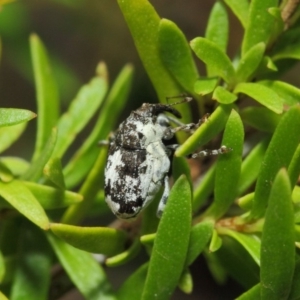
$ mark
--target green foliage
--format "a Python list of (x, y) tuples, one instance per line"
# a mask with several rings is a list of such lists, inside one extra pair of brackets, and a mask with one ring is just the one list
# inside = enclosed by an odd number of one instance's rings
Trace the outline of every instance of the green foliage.
[[(159, 194), (139, 219), (127, 224), (119, 220), (109, 225), (105, 216), (111, 216), (104, 201), (103, 187), (107, 148), (97, 148), (98, 141), (106, 139), (119, 123), (119, 117), (126, 104), (133, 77), (133, 67), (126, 64), (113, 83), (109, 85), (107, 68), (104, 62), (98, 63), (95, 76), (79, 89), (71, 104), (61, 113), (60, 92), (53, 74), (53, 65), (40, 38), (35, 34), (30, 37), (30, 47), (36, 94), (37, 114), (24, 109), (0, 108), (0, 153), (9, 148), (25, 130), (27, 122), (37, 117), (37, 133), (31, 162), (19, 157), (0, 156), (0, 280), (1, 286), (0, 299), (48, 299), (48, 292), (51, 287), (51, 268), (58, 262), (73, 284), (86, 299), (170, 299), (176, 287), (189, 294), (198, 278), (193, 278), (189, 268), (202, 253), (214, 278), (221, 284), (229, 276), (235, 279), (245, 290), (237, 299), (299, 299), (300, 257), (296, 249), (300, 244), (300, 217), (298, 180), (300, 171), (300, 89), (280, 79), (281, 75), (300, 59), (299, 50), (300, 35), (299, 4), (292, 8), (296, 11), (287, 16), (286, 12), (293, 1), (266, 0), (232, 0), (216, 1), (209, 16), (204, 36), (196, 37), (188, 42), (184, 34), (173, 21), (161, 18), (147, 0), (117, 0), (128, 26), (143, 64), (161, 102), (168, 96), (174, 96), (185, 92), (194, 96), (199, 117), (211, 112), (207, 121), (188, 137), (182, 134), (177, 137), (181, 145), (174, 154), (172, 175), (174, 182), (162, 219), (158, 220), (155, 215)], [(219, 146), (226, 144), (232, 151), (203, 164), (201, 182), (192, 176), (185, 157), (212, 141)], [(116, 268), (135, 259), (142, 249), (146, 250), (150, 260), (140, 266), (114, 292), (102, 265)], [(241, 22), (245, 34), (233, 60), (227, 53), (228, 42), (231, 37), (228, 10)], [(77, 137), (96, 115), (97, 119), (91, 131), (78, 148), (72, 148)], [(95, 215), (103, 217), (102, 226), (92, 227), (79, 226), (81, 222)], [(192, 120), (190, 106), (180, 105), (184, 123)], [(192, 54), (206, 66), (206, 74), (200, 74)], [(101, 265), (91, 253), (105, 254), (105, 261)]]

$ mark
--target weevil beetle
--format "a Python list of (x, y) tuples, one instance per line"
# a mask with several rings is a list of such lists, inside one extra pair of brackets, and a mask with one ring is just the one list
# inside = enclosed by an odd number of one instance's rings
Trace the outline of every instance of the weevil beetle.
[[(187, 97), (182, 101), (171, 104), (153, 104), (145, 103), (139, 108), (133, 111), (125, 121), (121, 123), (114, 137), (110, 139), (108, 156), (105, 171), (105, 198), (108, 205), (116, 216), (121, 219), (131, 219), (136, 217), (153, 199), (160, 189), (164, 184), (164, 191), (160, 200), (157, 212), (159, 218), (162, 214), (170, 191), (168, 174), (171, 166), (171, 156), (179, 145), (166, 145), (166, 141), (172, 138), (177, 130), (190, 132), (197, 128), (207, 120), (207, 115), (197, 123), (183, 124), (173, 128), (170, 125), (170, 118), (164, 113), (168, 112), (177, 118), (181, 117), (180, 113), (172, 106), (185, 102), (189, 102), (192, 98)], [(214, 150), (205, 150), (191, 155), (190, 157), (195, 157), (221, 154), (231, 150), (224, 145), (220, 149)]]

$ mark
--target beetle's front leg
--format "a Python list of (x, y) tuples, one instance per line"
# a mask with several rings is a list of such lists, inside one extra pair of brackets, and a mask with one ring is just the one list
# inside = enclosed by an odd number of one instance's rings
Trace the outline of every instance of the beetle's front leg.
[(159, 203), (157, 211), (157, 217), (160, 218), (162, 218), (161, 217), (166, 205), (168, 197), (169, 197), (170, 189), (169, 181), (169, 177), (166, 175), (164, 179), (164, 191)]

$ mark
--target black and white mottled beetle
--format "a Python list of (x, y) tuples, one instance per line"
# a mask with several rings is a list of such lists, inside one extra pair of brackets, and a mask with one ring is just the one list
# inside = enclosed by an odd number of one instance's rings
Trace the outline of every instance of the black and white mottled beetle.
[[(190, 132), (199, 127), (202, 123), (206, 121), (207, 117), (201, 119), (198, 123), (182, 124), (176, 120), (178, 126), (173, 129), (170, 125), (170, 120), (174, 123), (174, 119), (169, 117), (164, 114), (166, 112), (173, 114), (177, 119), (181, 117), (180, 113), (171, 106), (184, 102), (188, 102), (192, 99), (187, 97), (181, 102), (170, 104), (153, 104), (145, 103), (139, 108), (131, 113), (125, 121), (121, 123), (116, 133), (109, 143), (110, 146), (105, 171), (105, 197), (108, 205), (116, 216), (121, 219), (131, 219), (136, 217), (153, 199), (160, 189), (164, 184), (164, 191), (159, 204), (157, 212), (159, 218), (162, 214), (170, 191), (168, 174), (171, 164), (170, 158), (179, 145), (166, 145), (165, 142), (173, 137), (175, 133), (180, 130)], [(223, 145), (220, 149), (214, 150), (205, 150), (190, 156), (194, 158), (201, 156), (215, 155), (224, 153), (231, 150)]]

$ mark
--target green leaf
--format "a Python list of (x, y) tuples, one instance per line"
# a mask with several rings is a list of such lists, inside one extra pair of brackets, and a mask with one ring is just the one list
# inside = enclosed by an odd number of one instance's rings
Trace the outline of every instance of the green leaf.
[(35, 81), (37, 102), (38, 112), (37, 111), (38, 116), (37, 120), (38, 124), (36, 143), (33, 159), (34, 160), (38, 157), (45, 146), (53, 128), (56, 125), (59, 113), (59, 98), (58, 91), (48, 58), (47, 52), (43, 44), (37, 35), (33, 34), (30, 38), (30, 47)]
[(30, 191), (24, 184), (24, 183), (20, 181), (15, 180), (7, 183), (0, 182), (0, 195), (8, 202), (17, 210), (27, 218), (40, 227), (46, 231), (49, 227), (49, 221), (47, 217), (43, 208)]
[(56, 143), (57, 135), (57, 128), (54, 127), (52, 130), (48, 140), (44, 147), (35, 160), (29, 167), (25, 173), (23, 174), (21, 178), (25, 180), (37, 181), (41, 178), (43, 171), (44, 167), (50, 158), (53, 152)]
[(242, 245), (235, 240), (226, 236), (222, 237), (223, 242), (222, 246), (218, 251), (211, 254), (216, 256), (218, 260), (222, 267), (226, 270), (227, 274), (234, 279), (242, 286), (246, 289), (251, 287), (259, 281), (259, 268), (252, 258)]
[(127, 279), (119, 289), (117, 293), (117, 299), (120, 300), (139, 300), (142, 298), (142, 294), (144, 286), (148, 268), (148, 263), (145, 263), (140, 267), (129, 277)]
[(283, 115), (280, 122), (275, 131), (272, 138), (263, 160), (258, 177), (255, 189), (255, 196), (251, 213), (250, 218), (258, 218), (263, 216), (265, 211), (272, 184), (276, 175), (280, 168), (285, 167), (287, 168), (290, 163), (294, 153), (296, 150), (300, 140), (298, 127), (300, 129), (300, 107), (295, 106)]
[(262, 233), (261, 256), (261, 269), (260, 273), (261, 281), (261, 299), (286, 299), (289, 294), (292, 282), (295, 262), (295, 247), (294, 243), (295, 239), (293, 210), (291, 198), (291, 189), (287, 171), (282, 168), (278, 173), (273, 183), (270, 195), (268, 207), (266, 212), (265, 221)]
[(63, 241), (56, 237), (52, 234), (48, 233), (47, 237), (56, 255), (60, 262), (72, 281), (86, 299), (93, 300), (114, 300), (116, 299), (111, 292), (111, 288), (108, 282), (104, 271), (98, 263), (92, 256), (91, 254), (81, 250), (75, 248), (67, 244)]
[(219, 103), (224, 104), (230, 104), (234, 102), (237, 98), (238, 97), (234, 94), (233, 94), (226, 89), (220, 86), (218, 86), (214, 91), (212, 97), (212, 99), (217, 100)]
[(36, 114), (28, 110), (23, 109), (7, 108), (0, 108), (0, 127), (3, 127), (10, 126), (29, 121), (37, 116)]
[(200, 95), (206, 95), (212, 93), (216, 86), (219, 80), (219, 79), (214, 77), (212, 78), (202, 77), (197, 80), (194, 85), (194, 92)]
[(209, 168), (209, 169), (204, 175), (202, 179), (195, 188), (193, 198), (192, 209), (193, 207), (193, 212), (197, 212), (200, 207), (208, 200), (210, 194), (212, 194), (214, 187), (214, 183), (215, 175), (216, 163)]
[(235, 299), (238, 300), (253, 300), (260, 299), (260, 285), (261, 285), (260, 283), (255, 285), (244, 293), (237, 298)]
[[(124, 107), (130, 90), (133, 74), (133, 67), (129, 64), (124, 66), (113, 84), (97, 118), (97, 121), (91, 133), (80, 148), (75, 153), (68, 163), (64, 170), (66, 186), (70, 188), (75, 186), (83, 179), (94, 164), (99, 153), (99, 148), (94, 146), (100, 141), (106, 139), (109, 133), (114, 130), (114, 128)], [(112, 118), (111, 111), (115, 112)]]
[(125, 264), (137, 256), (140, 251), (141, 247), (141, 244), (139, 239), (135, 239), (132, 243), (130, 247), (125, 251), (112, 257), (106, 259), (106, 265), (109, 267), (114, 267), (119, 266)]
[(300, 103), (300, 89), (295, 86), (282, 81), (264, 80), (262, 81), (257, 82), (270, 88), (276, 92), (283, 100), (286, 105), (292, 106)]
[(0, 291), (0, 300), (9, 300), (4, 294)]
[(201, 253), (207, 245), (212, 235), (213, 231), (214, 223), (210, 221), (204, 221), (200, 223), (198, 223), (194, 226), (193, 226), (190, 234), (190, 238), (188, 251), (187, 253), (185, 265), (186, 267), (190, 266)]
[(300, 172), (300, 146), (299, 144), (293, 156), (289, 166), (288, 168), (288, 172), (292, 188), (293, 187), (297, 184)]
[(209, 251), (210, 253), (215, 252), (220, 249), (220, 248), (222, 245), (222, 240), (219, 236), (216, 230), (214, 229), (213, 228), (213, 232), (211, 241), (209, 247)]
[(0, 283), (2, 283), (6, 270), (5, 269), (5, 265), (4, 258), (1, 251), (0, 252)]
[(248, 81), (253, 75), (259, 66), (261, 62), (266, 48), (264, 43), (260, 42), (249, 49), (241, 59), (239, 62), (236, 72), (237, 80), (240, 82)]
[(158, 35), (159, 46), (161, 59), (166, 67), (185, 91), (187, 91), (192, 94), (194, 94), (194, 89), (193, 87), (194, 83), (199, 76), (197, 69), (193, 60), (191, 51), (188, 43), (182, 31), (178, 28), (176, 24), (171, 21), (166, 19), (162, 19), (159, 24)]
[(0, 162), (4, 165), (11, 171), (14, 176), (19, 176), (23, 174), (28, 168), (29, 166), (29, 162), (28, 162), (22, 158), (17, 157), (7, 156), (3, 157), (3, 155), (0, 159)]
[(275, 92), (271, 89), (263, 85), (261, 85), (257, 83), (239, 83), (235, 88), (234, 93), (242, 93), (247, 95), (263, 105), (272, 111), (279, 114), (282, 113), (283, 109), (283, 101), (281, 97)]
[(246, 28), (247, 27), (249, 10), (249, 2), (246, 0), (224, 0), (225, 3), (229, 6), (232, 11), (236, 16), (239, 20), (244, 28)]
[(52, 157), (47, 163), (44, 168), (43, 172), (46, 178), (52, 182), (55, 186), (64, 190), (65, 189), (65, 185), (64, 178), (62, 171), (62, 167), (60, 158), (54, 157)]
[(193, 290), (193, 280), (191, 272), (187, 269), (186, 268), (183, 272), (179, 281), (178, 287), (179, 287), (181, 291), (182, 291), (186, 294), (191, 294)]
[(257, 0), (252, 0), (250, 4), (250, 9), (247, 27), (245, 29), (245, 33), (244, 38), (242, 44), (242, 53), (243, 55), (255, 45), (263, 41), (268, 46), (269, 39), (273, 29), (274, 29), (275, 19), (268, 11), (269, 8), (278, 6), (278, 0), (263, 0), (265, 1)]
[[(118, 0), (118, 3), (130, 30), (136, 47), (143, 64), (161, 102), (165, 102), (166, 97), (178, 95), (182, 93), (181, 89), (170, 73), (165, 65), (164, 65), (160, 55), (158, 32), (161, 19), (151, 4), (146, 0)], [(183, 122), (186, 122), (190, 120), (190, 112), (189, 107), (185, 106), (179, 107), (183, 117)]]
[(300, 58), (300, 48), (299, 50), (300, 45), (300, 41), (298, 41), (291, 44), (285, 44), (286, 46), (282, 49), (273, 55), (272, 58), (275, 61), (286, 59), (294, 59), (299, 60)]
[(48, 299), (48, 290), (50, 285), (51, 265), (52, 257), (49, 250), (49, 245), (42, 234), (42, 232), (34, 226), (25, 223), (22, 227), (22, 232), (19, 255), (19, 259), (17, 263), (10, 297), (13, 300), (20, 300), (24, 299), (39, 300)]
[(13, 175), (11, 171), (2, 163), (0, 161), (0, 180), (4, 182), (8, 182), (12, 180), (13, 180)]
[(50, 227), (53, 232), (59, 237), (72, 246), (85, 251), (93, 253), (99, 253), (111, 256), (121, 252), (124, 248), (124, 244), (126, 239), (126, 235), (125, 232), (116, 229), (105, 227), (82, 227), (55, 223), (51, 223)]
[(209, 68), (213, 69), (215, 73), (214, 75), (218, 75), (222, 78), (230, 85), (234, 84), (235, 80), (235, 71), (229, 58), (218, 45), (211, 41), (205, 38), (197, 37), (190, 42), (191, 47), (195, 53)]
[(293, 280), (291, 288), (291, 292), (288, 299), (290, 300), (294, 300), (299, 299), (300, 295), (300, 288), (299, 284), (300, 278), (300, 263), (299, 256), (297, 261), (296, 261), (294, 273), (293, 278)]
[(191, 188), (191, 191), (193, 188), (190, 166), (188, 163), (186, 158), (180, 157), (174, 157), (172, 163), (172, 177), (175, 182), (183, 173), (185, 175), (190, 184)]
[(11, 146), (21, 135), (24, 131), (26, 129), (27, 123), (24, 122), (13, 126), (5, 127), (0, 127), (0, 152), (2, 152)]
[(107, 90), (107, 83), (106, 79), (100, 76), (96, 76), (87, 84), (82, 87), (75, 98), (71, 103), (69, 107), (67, 112), (62, 115), (58, 122), (58, 132), (56, 144), (55, 149), (53, 153), (53, 157), (62, 157), (70, 145), (74, 140), (76, 136), (84, 127), (89, 121), (101, 104), (103, 100)]
[(282, 116), (275, 113), (264, 107), (258, 107), (250, 106), (243, 109), (240, 113), (242, 118), (245, 123), (250, 126), (263, 132), (272, 133), (274, 132)]
[(214, 192), (215, 196), (214, 201), (204, 214), (206, 216), (210, 216), (217, 219), (224, 214), (233, 202), (237, 194), (238, 189), (237, 182), (239, 180), (241, 169), (243, 143), (244, 139), (244, 129), (240, 118), (238, 114), (234, 109), (232, 111), (227, 122), (223, 137), (222, 144), (233, 149), (230, 153), (222, 154), (218, 159), (215, 180), (215, 188)]
[(258, 266), (260, 265), (260, 251), (261, 243), (260, 239), (256, 236), (254, 235), (241, 233), (225, 228), (219, 227), (217, 229), (220, 234), (223, 234), (231, 237), (234, 239), (243, 246), (245, 250), (249, 253)]
[(104, 184), (104, 167), (106, 162), (107, 154), (107, 149), (102, 149), (99, 154), (97, 159), (94, 165), (85, 181), (80, 188), (79, 193), (83, 196), (84, 200), (80, 203), (70, 206), (65, 212), (62, 218), (62, 223), (71, 224), (76, 224), (80, 222), (84, 218), (91, 207), (96, 196), (99, 191), (99, 184)]
[(228, 34), (229, 28), (228, 21), (228, 17), (225, 6), (222, 3), (222, 2), (217, 1), (214, 5), (210, 13), (205, 33), (205, 38), (213, 42), (217, 45), (219, 46), (219, 48), (226, 52), (227, 45), (228, 41)]
[(240, 177), (238, 185), (238, 194), (240, 195), (244, 193), (255, 181), (257, 178), (262, 161), (267, 148), (268, 147), (269, 139), (264, 139), (258, 143), (253, 149), (251, 149), (249, 153), (243, 161), (242, 164)]
[(186, 142), (179, 147), (175, 152), (175, 156), (185, 156), (192, 153), (196, 148), (205, 144), (219, 133), (224, 128), (229, 115), (231, 110), (231, 105), (219, 105), (216, 109), (211, 115), (206, 123), (201, 125), (186, 141)]
[[(228, 40), (228, 33), (229, 29), (228, 20), (228, 16), (226, 10), (224, 6), (221, 2), (217, 1), (214, 5), (210, 13), (205, 33), (205, 38), (213, 42), (225, 53), (227, 48)], [(207, 72), (208, 76), (218, 75), (218, 70), (215, 70), (213, 66), (207, 65)]]
[(166, 299), (170, 297), (178, 282), (183, 270), (189, 243), (189, 239), (191, 227), (191, 195), (190, 186), (184, 175), (177, 180), (172, 189), (165, 209), (159, 224), (149, 265), (148, 272), (142, 297), (143, 300), (150, 299)]
[(82, 195), (70, 191), (66, 191), (48, 186), (39, 184), (33, 182), (23, 181), (23, 183), (31, 192), (39, 202), (44, 209), (55, 209), (64, 207), (81, 202), (83, 199)]

